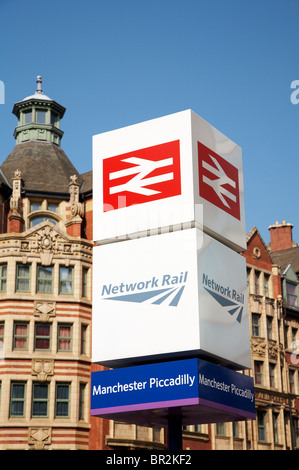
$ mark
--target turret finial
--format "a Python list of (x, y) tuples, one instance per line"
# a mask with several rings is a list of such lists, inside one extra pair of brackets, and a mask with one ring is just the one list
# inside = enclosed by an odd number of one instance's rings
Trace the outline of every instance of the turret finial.
[(36, 84), (37, 82), (37, 86), (36, 93), (42, 94), (43, 93), (42, 90), (41, 86), (42, 82), (42, 78), (39, 74), (37, 77)]

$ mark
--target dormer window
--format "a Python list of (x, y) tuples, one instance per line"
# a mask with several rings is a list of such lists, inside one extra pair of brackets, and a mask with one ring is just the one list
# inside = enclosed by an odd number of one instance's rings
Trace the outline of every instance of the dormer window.
[(58, 204), (56, 203), (48, 203), (48, 210), (57, 214), (58, 212)]
[[(30, 227), (37, 225), (42, 222), (47, 221), (52, 222), (55, 226), (59, 220), (58, 216), (54, 216), (54, 214), (58, 214), (58, 203), (49, 202), (45, 199), (43, 202), (39, 201), (30, 201), (30, 213), (29, 217), (30, 221)], [(49, 213), (52, 212), (54, 217)]]
[(34, 212), (35, 211), (41, 210), (41, 202), (31, 202), (30, 208), (30, 212)]

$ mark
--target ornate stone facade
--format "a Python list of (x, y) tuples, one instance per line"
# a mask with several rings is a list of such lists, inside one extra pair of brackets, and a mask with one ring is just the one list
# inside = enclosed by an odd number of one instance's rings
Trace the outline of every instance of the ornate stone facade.
[[(89, 449), (90, 413), (91, 315), (92, 242), (88, 240), (83, 229), (86, 215), (81, 200), (80, 188), (83, 180), (59, 146), (63, 132), (59, 130), (59, 120), (65, 109), (38, 91), (37, 95), (15, 105), (14, 111), (20, 121), (15, 133), (18, 144), (2, 165), (3, 186), (6, 190), (2, 197), (2, 232), (0, 236), (0, 341), (1, 349), (0, 372), (1, 397), (0, 406), (0, 449)], [(45, 117), (45, 122), (38, 125), (34, 120), (34, 115), (39, 109)], [(90, 188), (86, 186), (85, 207), (90, 203)]]

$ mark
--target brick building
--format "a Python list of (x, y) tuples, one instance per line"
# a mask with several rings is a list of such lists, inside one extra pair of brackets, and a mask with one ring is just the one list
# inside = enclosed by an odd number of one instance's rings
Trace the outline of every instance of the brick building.
[(289, 416), (292, 425), (291, 448), (299, 449), (299, 362), (298, 358), (299, 350), (299, 248), (297, 244), (293, 239), (292, 233), (293, 225), (284, 220), (281, 224), (277, 223), (269, 227), (271, 238), (269, 249), (272, 257), (275, 262), (280, 268), (281, 276), (284, 334), (285, 358), (288, 381), (289, 405), (293, 404), (293, 411)]
[(247, 235), (247, 250), (242, 254), (246, 257), (251, 343), (252, 369), (244, 372), (254, 377), (255, 388), (256, 420), (252, 421), (195, 426), (189, 426), (184, 429), (184, 449), (240, 450), (280, 450), (299, 449), (299, 430), (298, 426), (299, 412), (299, 379), (298, 356), (293, 354), (299, 351), (299, 310), (297, 300), (299, 293), (299, 248), (292, 239), (292, 225), (284, 223), (270, 227), (271, 245), (266, 246), (257, 228), (253, 227)]

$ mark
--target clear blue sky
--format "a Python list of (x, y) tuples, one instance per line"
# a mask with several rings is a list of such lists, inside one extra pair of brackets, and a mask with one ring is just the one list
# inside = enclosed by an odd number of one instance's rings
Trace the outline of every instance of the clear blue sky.
[(269, 240), (268, 226), (284, 219), (294, 224), (294, 239), (299, 243), (298, 182), (299, 174), (299, 106), (291, 103), (291, 82), (299, 79), (299, 0), (71, 0), (0, 0), (0, 79), (5, 83), (5, 104), (0, 104), (0, 165), (15, 146), (13, 132), (18, 120), (11, 112), (14, 103), (33, 93), (36, 88), (36, 75), (42, 75), (44, 93), (68, 108), (60, 126), (64, 132), (62, 147), (81, 174), (92, 169), (92, 135), (190, 108), (241, 146), (243, 150), (246, 219), (247, 231), (255, 224), (268, 244)]

